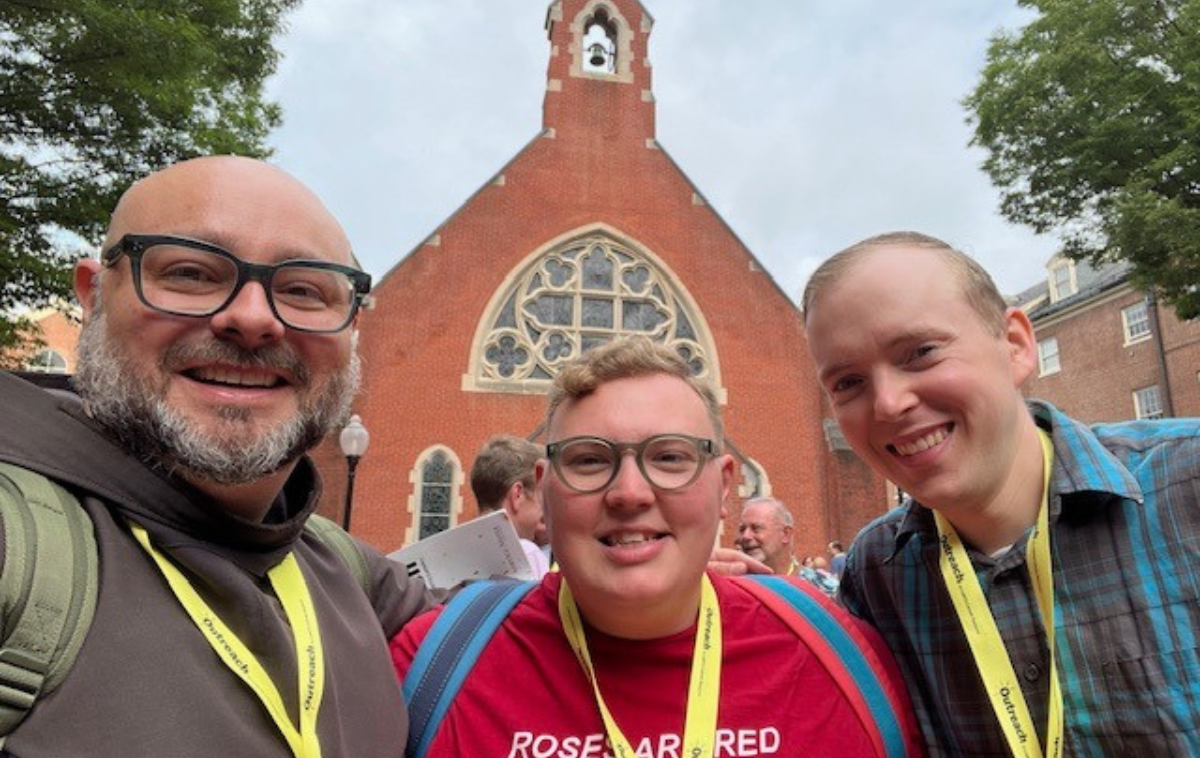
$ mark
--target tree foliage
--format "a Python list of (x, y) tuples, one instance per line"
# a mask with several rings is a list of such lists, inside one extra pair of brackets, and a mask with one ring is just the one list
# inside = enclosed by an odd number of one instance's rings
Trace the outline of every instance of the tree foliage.
[(1019, 0), (1019, 4), (1039, 14), (1019, 32), (1000, 32), (990, 41), (987, 62), (975, 91), (965, 100), (975, 131), (973, 142), (990, 152), (983, 166), (1002, 193), (1001, 213), (1042, 233), (1053, 229), (1062, 236), (1068, 256), (1098, 262), (1123, 258), (1131, 262), (1133, 283), (1158, 292), (1184, 319), (1200, 315), (1200, 0)]
[(280, 122), (280, 107), (263, 99), (264, 80), (274, 71), (279, 57), (271, 42), (282, 29), (283, 15), (300, 0), (0, 0), (0, 351), (21, 341), (20, 307), (43, 307), (69, 295), (70, 268), (85, 243), (98, 244), (117, 197), (132, 181), (150, 171), (186, 157), (217, 152), (264, 156), (266, 134)]

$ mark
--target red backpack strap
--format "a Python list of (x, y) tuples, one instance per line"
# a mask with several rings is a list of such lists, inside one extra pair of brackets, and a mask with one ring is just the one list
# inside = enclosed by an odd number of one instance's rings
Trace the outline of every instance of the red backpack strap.
[(869, 636), (872, 631), (859, 623), (843, 609), (807, 582), (790, 580), (781, 576), (751, 575), (735, 583), (754, 595), (796, 633), (829, 672), (858, 716), (873, 743), (877, 758), (903, 758), (920, 754), (909, 700), (900, 682), (894, 662), (883, 658)]

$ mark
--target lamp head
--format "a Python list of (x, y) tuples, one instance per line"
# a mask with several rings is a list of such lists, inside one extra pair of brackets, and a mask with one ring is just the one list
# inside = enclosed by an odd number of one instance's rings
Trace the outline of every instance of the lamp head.
[(356, 414), (351, 416), (350, 420), (340, 433), (339, 441), (342, 452), (348, 458), (358, 458), (364, 455), (368, 447), (370, 436), (367, 430), (361, 422), (360, 416)]

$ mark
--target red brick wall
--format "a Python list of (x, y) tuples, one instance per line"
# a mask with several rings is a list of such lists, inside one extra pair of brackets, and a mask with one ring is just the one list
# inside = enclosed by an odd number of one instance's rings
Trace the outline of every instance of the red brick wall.
[(75, 319), (56, 311), (38, 322), (41, 337), (46, 346), (58, 352), (67, 362), (67, 373), (74, 372), (76, 365), (76, 346), (80, 329), (79, 323)]
[(1178, 319), (1171, 308), (1160, 304), (1159, 308), (1163, 348), (1165, 353), (1174, 414), (1181, 417), (1200, 417), (1200, 318), (1185, 322)]
[(76, 346), (80, 329), (77, 314), (70, 316), (56, 310), (45, 310), (32, 316), (33, 326), (29, 336), (42, 341), (41, 345), (4, 356), (4, 364), (10, 364), (14, 368), (20, 368), (39, 351), (47, 348), (57, 351), (67, 362), (66, 373), (74, 373), (76, 366)]
[[(1142, 294), (1125, 286), (1098, 298), (1085, 307), (1060, 314), (1036, 325), (1037, 339), (1058, 338), (1061, 368), (1058, 373), (1031, 379), (1024, 388), (1027, 396), (1047, 400), (1084, 422), (1118, 421), (1135, 418), (1133, 390), (1158, 384), (1165, 400), (1166, 387), (1161, 380), (1157, 341), (1153, 338), (1126, 345), (1121, 313), (1123, 309), (1143, 299)], [(1175, 416), (1200, 416), (1200, 380), (1196, 377), (1200, 366), (1200, 321), (1180, 322), (1170, 308), (1159, 306), (1159, 312)]]
[[(631, 0), (613, 2), (633, 28), (632, 84), (569, 76), (570, 23), (584, 3), (563, 1), (563, 20), (552, 25), (549, 79), (562, 82), (546, 92), (546, 132), (502, 169), (503, 182), (490, 182), (376, 285), (377, 308), (363, 317), (360, 347), (364, 359), (365, 393), (355, 406), (371, 433), (371, 446), (357, 473), (353, 531), (385, 550), (399, 546), (409, 522), (410, 472), (422, 451), (437, 443), (453, 449), (467, 470), (481, 444), (494, 432), (530, 434), (544, 416), (544, 396), (465, 391), (461, 388), (477, 326), (494, 291), (527, 256), (550, 241), (586, 225), (603, 223), (638, 242), (665, 263), (692, 297), (710, 326), (727, 398), (727, 434), (744, 453), (766, 468), (774, 493), (794, 509), (800, 541), (796, 551), (819, 552), (830, 538), (848, 539), (869, 518), (887, 507), (883, 486), (849, 455), (849, 463), (827, 452), (821, 425), (821, 400), (804, 344), (799, 311), (712, 209), (696, 201), (696, 190), (663, 150), (646, 146), (653, 133), (653, 102), (642, 94), (650, 88), (640, 4)], [(335, 448), (320, 453), (329, 483), (322, 510), (340, 515), (346, 465)], [(468, 484), (463, 484), (460, 521), (475, 514)], [(730, 508), (723, 541), (732, 541), (737, 507)]]

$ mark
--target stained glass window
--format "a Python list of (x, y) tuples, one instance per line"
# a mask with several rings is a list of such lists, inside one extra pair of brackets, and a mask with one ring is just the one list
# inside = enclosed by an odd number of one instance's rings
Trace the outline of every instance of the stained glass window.
[(453, 497), (453, 489), (455, 464), (451, 461), (445, 452), (438, 450), (428, 457), (421, 466), (420, 512), (418, 518), (419, 528), (418, 539), (422, 539), (447, 529), (451, 526), (451, 505)]
[(712, 378), (711, 349), (706, 336), (697, 334), (697, 321), (670, 275), (648, 257), (604, 234), (593, 234), (573, 240), (537, 258), (515, 277), (512, 290), (506, 294), (498, 311), (489, 314), (474, 373), (476, 385), (504, 389), (507, 384), (549, 383), (563, 362), (596, 345), (626, 334), (641, 334), (674, 346), (698, 375)]

